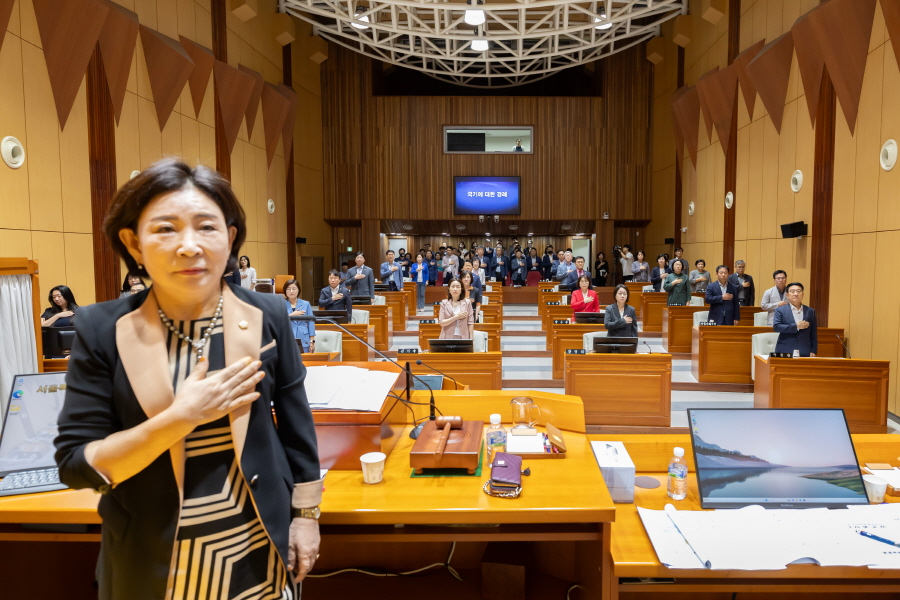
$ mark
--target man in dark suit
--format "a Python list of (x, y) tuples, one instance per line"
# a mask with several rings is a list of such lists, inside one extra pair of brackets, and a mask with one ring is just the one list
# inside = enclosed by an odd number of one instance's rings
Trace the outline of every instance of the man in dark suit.
[(363, 252), (357, 252), (355, 260), (356, 266), (350, 269), (343, 280), (343, 284), (350, 290), (352, 296), (367, 296), (374, 299), (374, 271), (369, 267), (365, 266), (365, 256)]
[(348, 323), (352, 322), (352, 302), (350, 292), (340, 281), (340, 273), (333, 269), (328, 276), (329, 285), (321, 289), (318, 304), (318, 310), (346, 310)]
[(803, 305), (804, 289), (802, 283), (796, 282), (787, 285), (788, 304), (777, 308), (774, 313), (774, 330), (780, 334), (774, 351), (780, 353), (792, 353), (797, 351), (801, 357), (815, 357), (817, 350), (817, 324), (815, 312), (812, 308)]
[(482, 289), (483, 285), (480, 277), (473, 267), (473, 262), (468, 259), (463, 262), (463, 270), (471, 273), (473, 278), (472, 283), (472, 287), (477, 289), (479, 293), (482, 293)]
[[(568, 272), (566, 277), (562, 282), (560, 287), (566, 286), (568, 289), (573, 291), (578, 288), (578, 281), (582, 275), (586, 275), (591, 279), (591, 272), (585, 269), (585, 259), (581, 255), (574, 259), (575, 269)], [(592, 283), (588, 289), (593, 289)]]
[(489, 277), (496, 277), (498, 285), (504, 285), (504, 282), (509, 272), (509, 258), (504, 255), (504, 249), (500, 246), (498, 246), (490, 266), (490, 272), (486, 274)]
[(388, 250), (385, 255), (386, 257), (386, 262), (382, 263), (380, 267), (380, 274), (382, 282), (390, 285), (392, 291), (403, 290), (403, 278), (400, 263), (395, 261), (394, 250)]
[(750, 275), (745, 273), (746, 264), (742, 259), (735, 262), (735, 273), (729, 277), (729, 282), (734, 284), (739, 289), (738, 298), (740, 306), (755, 306), (755, 285), (753, 279)]
[(719, 265), (716, 270), (717, 281), (712, 283), (707, 287), (705, 301), (710, 307), (707, 321), (714, 322), (718, 325), (737, 325), (740, 320), (740, 306), (738, 298), (739, 288), (729, 280), (729, 268), (725, 265)]

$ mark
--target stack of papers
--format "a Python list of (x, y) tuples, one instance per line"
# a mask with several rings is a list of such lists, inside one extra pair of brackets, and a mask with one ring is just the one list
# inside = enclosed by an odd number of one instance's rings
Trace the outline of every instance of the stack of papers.
[(378, 412), (397, 379), (398, 373), (373, 370), (351, 366), (313, 366), (307, 368), (305, 387), (309, 404), (312, 409), (343, 410)]
[(669, 568), (727, 570), (780, 570), (792, 563), (812, 563), (824, 566), (867, 566), (871, 568), (900, 568), (900, 548), (862, 536), (858, 532), (863, 531), (894, 541), (900, 540), (900, 504), (857, 506), (839, 510), (819, 509), (794, 510), (786, 509), (765, 509), (757, 505), (735, 510), (703, 511), (679, 511), (669, 504), (664, 512), (638, 508), (639, 514), (660, 561)]

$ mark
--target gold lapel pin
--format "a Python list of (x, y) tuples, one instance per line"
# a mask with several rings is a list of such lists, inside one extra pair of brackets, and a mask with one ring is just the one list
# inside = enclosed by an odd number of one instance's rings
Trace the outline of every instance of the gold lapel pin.
[(239, 322), (238, 325), (242, 330), (246, 330), (249, 326), (248, 322), (245, 320), (243, 320)]

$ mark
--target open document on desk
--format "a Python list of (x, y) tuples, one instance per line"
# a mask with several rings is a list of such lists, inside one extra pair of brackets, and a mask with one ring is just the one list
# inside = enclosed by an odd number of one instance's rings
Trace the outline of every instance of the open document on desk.
[(387, 395), (393, 387), (398, 377), (398, 372), (370, 370), (353, 366), (312, 366), (307, 368), (307, 375), (304, 383), (309, 404), (311, 409), (365, 411), (376, 412), (380, 410)]
[(860, 505), (844, 509), (765, 509), (757, 505), (735, 510), (699, 511), (679, 511), (669, 504), (664, 512), (638, 508), (642, 521), (661, 563), (674, 569), (750, 570), (781, 570), (792, 564), (810, 563), (822, 566), (846, 566), (900, 569), (900, 548), (860, 535), (861, 530), (892, 541), (900, 541), (900, 504)]

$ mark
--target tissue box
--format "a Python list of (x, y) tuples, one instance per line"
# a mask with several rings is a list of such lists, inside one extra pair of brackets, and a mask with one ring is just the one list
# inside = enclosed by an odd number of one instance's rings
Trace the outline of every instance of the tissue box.
[(591, 441), (592, 449), (610, 494), (615, 503), (632, 503), (634, 498), (635, 466), (622, 442)]

